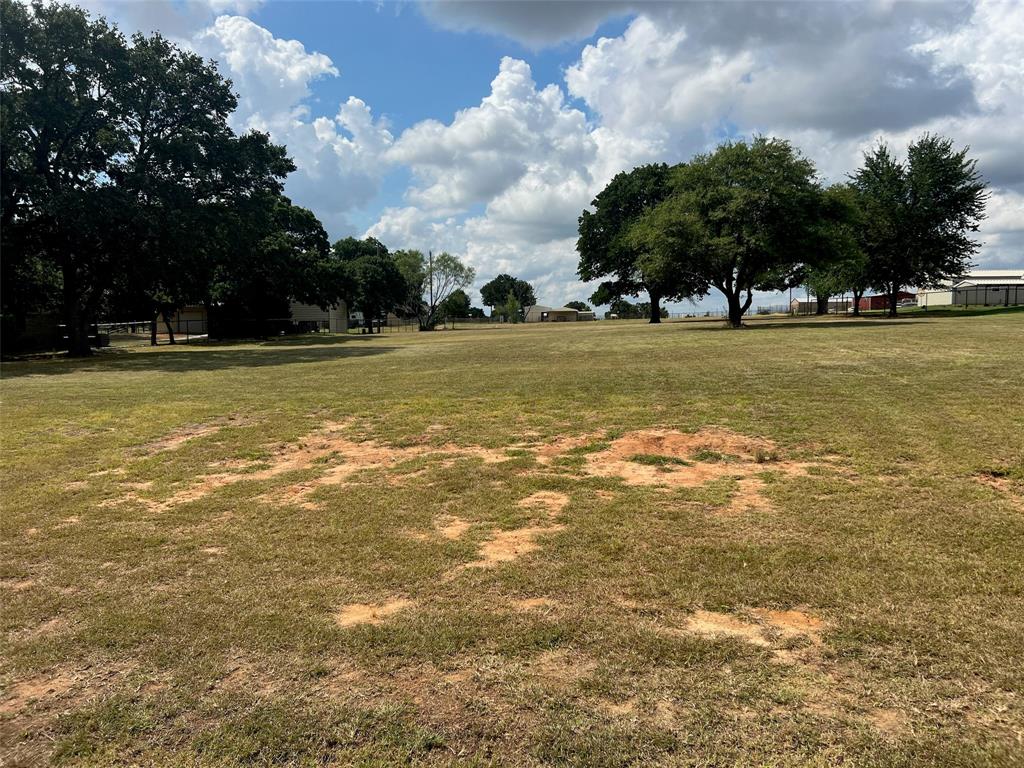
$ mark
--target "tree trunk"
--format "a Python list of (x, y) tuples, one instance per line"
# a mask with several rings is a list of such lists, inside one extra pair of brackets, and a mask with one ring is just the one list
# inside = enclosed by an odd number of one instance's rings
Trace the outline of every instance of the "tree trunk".
[(92, 349), (89, 339), (89, 326), (88, 319), (80, 307), (73, 304), (66, 313), (66, 324), (68, 335), (68, 352), (70, 356), (83, 357), (92, 355)]
[(661, 296), (657, 293), (653, 292), (649, 292), (651, 311), (651, 315), (649, 321), (650, 324), (661, 324), (661, 311), (660, 300)]
[(900, 286), (894, 283), (890, 289), (889, 302), (889, 306), (888, 317), (897, 317), (897, 298)]
[(364, 312), (364, 327), (368, 333), (372, 335), (373, 331), (373, 323), (371, 314), (368, 312)]
[(863, 290), (861, 291), (853, 290), (853, 317), (860, 317), (860, 301), (863, 294)]
[(742, 327), (742, 323), (743, 309), (740, 300), (739, 293), (733, 293), (731, 292), (727, 294), (728, 303), (729, 321), (730, 326), (734, 328), (738, 328)]
[(829, 296), (816, 295), (816, 315), (826, 315), (828, 312), (828, 304)]
[(81, 357), (92, 355), (92, 350), (88, 337), (88, 317), (82, 305), (82, 299), (77, 289), (77, 282), (74, 268), (70, 263), (70, 257), (62, 270), (64, 285), (64, 313), (68, 339), (68, 352), (70, 356)]
[(174, 335), (174, 331), (168, 316), (168, 311), (166, 307), (162, 313), (164, 320), (165, 326), (168, 332), (169, 342), (172, 345), (177, 344)]
[(150, 346), (158, 346), (158, 327), (159, 309), (155, 309), (150, 322)]

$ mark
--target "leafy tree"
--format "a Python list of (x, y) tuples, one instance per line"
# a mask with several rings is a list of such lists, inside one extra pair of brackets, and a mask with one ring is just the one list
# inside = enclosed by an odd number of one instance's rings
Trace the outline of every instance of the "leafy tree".
[[(814, 253), (821, 207), (821, 194), (812, 164), (786, 141), (757, 136), (752, 142), (729, 142), (718, 147), (713, 153), (701, 155), (673, 170), (672, 195), (654, 211), (642, 233), (659, 259), (672, 263), (694, 294), (702, 294), (713, 286), (727, 298), (730, 325), (740, 328), (742, 317), (751, 304), (754, 290), (780, 290), (792, 283), (808, 253)], [(649, 236), (652, 229), (658, 232), (657, 237)]]
[[(475, 270), (465, 265), (454, 256), (446, 252), (424, 258), (420, 251), (402, 252), (400, 265), (409, 287), (410, 303), (415, 303), (418, 308), (416, 314), (419, 320), (420, 330), (432, 330), (441, 315), (440, 306), (457, 290), (461, 290), (470, 285), (475, 277)], [(419, 297), (417, 302), (412, 297)]]
[(408, 296), (408, 287), (404, 276), (384, 245), (372, 237), (362, 240), (350, 237), (335, 242), (332, 249), (335, 257), (347, 268), (352, 287), (350, 295), (353, 306), (363, 314), (365, 327), (372, 332), (374, 320), (397, 308)]
[[(213, 63), (177, 48), (159, 36), (134, 36), (130, 43), (115, 29), (72, 6), (34, 2), (30, 9), (11, 0), (0, 0), (3, 18), (0, 47), (4, 63), (0, 109), (0, 155), (2, 159), (2, 225), (6, 276), (28, 277), (4, 284), (4, 310), (22, 313), (39, 301), (31, 297), (38, 289), (58, 290), (72, 354), (89, 354), (88, 326), (103, 308), (147, 306), (154, 318), (190, 302), (207, 301), (234, 279), (238, 295), (251, 280), (250, 268), (266, 271), (257, 259), (269, 225), (282, 225), (279, 242), (286, 242), (294, 217), (282, 214), (290, 205), (281, 195), (283, 179), (294, 167), (282, 147), (272, 145), (264, 134), (235, 135), (226, 122), (237, 101)], [(294, 283), (287, 275), (312, 273), (282, 258), (280, 249), (272, 248), (279, 271), (267, 284), (283, 302)]]
[(865, 276), (866, 258), (860, 246), (859, 234), (862, 229), (862, 218), (859, 212), (858, 196), (855, 189), (846, 184), (835, 184), (823, 191), (812, 253), (808, 254), (802, 277), (804, 284), (817, 301), (817, 314), (827, 314), (829, 299), (833, 296), (849, 292), (853, 294), (854, 314), (859, 314), (859, 301), (866, 288)]
[(976, 161), (967, 157), (968, 149), (954, 150), (952, 140), (926, 133), (909, 146), (905, 163), (899, 162), (882, 143), (865, 155), (864, 163), (851, 179), (860, 196), (864, 219), (863, 248), (867, 256), (867, 271), (873, 287), (888, 294), (889, 316), (896, 316), (898, 295), (903, 286), (928, 285), (964, 274), (980, 246), (969, 234), (976, 231), (985, 214), (984, 209), (987, 198), (986, 184), (977, 169)]
[(465, 291), (460, 288), (455, 290), (438, 306), (437, 316), (440, 318), (462, 318), (469, 317), (472, 310), (470, 297)]
[(587, 312), (592, 311), (591, 306), (582, 301), (575, 300), (566, 303), (565, 306), (569, 308), (576, 309), (582, 312)]
[(580, 256), (578, 272), (582, 279), (588, 281), (605, 278), (604, 293), (608, 297), (635, 296), (646, 290), (655, 309), (650, 319), (653, 324), (661, 321), (660, 300), (682, 298), (691, 294), (692, 287), (674, 267), (674, 262), (663, 257), (665, 253), (654, 248), (650, 239), (636, 236), (635, 224), (671, 194), (672, 170), (665, 163), (638, 167), (629, 172), (618, 173), (592, 202), (593, 212), (584, 210), (579, 219), (579, 235), (577, 250)]
[(417, 250), (399, 250), (392, 253), (395, 262), (405, 280), (407, 288), (407, 297), (400, 303), (399, 310), (404, 317), (420, 319), (424, 313), (424, 286), (427, 280), (426, 261), (422, 253)]
[[(533, 288), (527, 281), (505, 274), (501, 274), (480, 288), (483, 304), (496, 310), (500, 307), (507, 308), (508, 304), (507, 298), (510, 294), (514, 297), (520, 309), (532, 306), (537, 303)], [(521, 311), (519, 317), (521, 320)]]
[(503, 303), (493, 308), (492, 315), (496, 313), (507, 322), (518, 323), (522, 321), (524, 308), (515, 294), (511, 290), (507, 295)]

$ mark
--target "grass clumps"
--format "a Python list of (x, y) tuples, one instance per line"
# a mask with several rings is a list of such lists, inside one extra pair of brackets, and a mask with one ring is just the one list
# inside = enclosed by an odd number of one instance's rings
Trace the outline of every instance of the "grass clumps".
[(657, 454), (635, 454), (629, 458), (629, 461), (643, 465), (669, 469), (674, 466), (692, 466), (691, 462), (677, 457)]

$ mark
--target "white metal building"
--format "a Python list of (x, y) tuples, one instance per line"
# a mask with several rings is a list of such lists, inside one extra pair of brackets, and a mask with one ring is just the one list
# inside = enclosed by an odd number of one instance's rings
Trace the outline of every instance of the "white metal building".
[(1008, 269), (983, 269), (973, 270), (960, 278), (944, 281), (936, 286), (919, 290), (916, 303), (921, 307), (952, 305), (1011, 306), (1024, 305), (1024, 268), (1017, 267)]

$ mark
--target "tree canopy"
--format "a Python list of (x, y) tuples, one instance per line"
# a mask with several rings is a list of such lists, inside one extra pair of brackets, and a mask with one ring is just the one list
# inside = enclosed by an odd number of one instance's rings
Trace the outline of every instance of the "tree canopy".
[(609, 297), (634, 296), (645, 291), (649, 294), (651, 304), (658, 309), (651, 314), (651, 323), (661, 322), (660, 300), (687, 297), (691, 288), (682, 281), (670, 261), (652, 247), (648, 239), (637, 237), (634, 228), (638, 221), (666, 199), (671, 191), (671, 169), (666, 164), (650, 164), (617, 174), (592, 202), (593, 211), (584, 210), (579, 218), (577, 249), (579, 256), (578, 273), (585, 282), (608, 277), (602, 284), (603, 293)]
[(896, 315), (899, 290), (908, 285), (926, 286), (963, 274), (980, 246), (969, 234), (977, 231), (988, 195), (975, 161), (967, 156), (968, 149), (955, 150), (951, 139), (926, 134), (909, 145), (906, 162), (900, 162), (883, 143), (865, 154), (863, 166), (852, 176), (852, 184), (859, 194), (863, 217), (862, 249), (866, 255), (868, 276), (872, 286), (889, 295), (889, 315)]
[(234, 134), (227, 122), (237, 100), (214, 64), (155, 35), (126, 38), (115, 28), (71, 5), (34, 2), (30, 8), (13, 0), (1, 0), (0, 52), (4, 62), (0, 96), (0, 197), (4, 279), (3, 314), (17, 319), (45, 307), (59, 308), (65, 318), (72, 354), (89, 353), (88, 327), (102, 311), (145, 308), (153, 317), (189, 303), (239, 299), (250, 313), (304, 295), (331, 302), (310, 280), (321, 275), (325, 235), (311, 213), (294, 207), (282, 194), (283, 180), (294, 168), (283, 147), (272, 144), (264, 133)]
[(351, 288), (348, 296), (354, 308), (362, 313), (365, 327), (372, 331), (374, 321), (399, 307), (409, 297), (409, 287), (398, 265), (385, 246), (375, 238), (369, 237), (364, 240), (348, 237), (335, 242), (332, 248), (333, 254), (348, 277)]
[(501, 274), (496, 277), (481, 287), (480, 291), (483, 304), (496, 310), (500, 307), (506, 310), (510, 307), (509, 296), (514, 297), (517, 308), (515, 315), (520, 318), (522, 309), (537, 304), (537, 302), (532, 285), (524, 280), (505, 274)]

